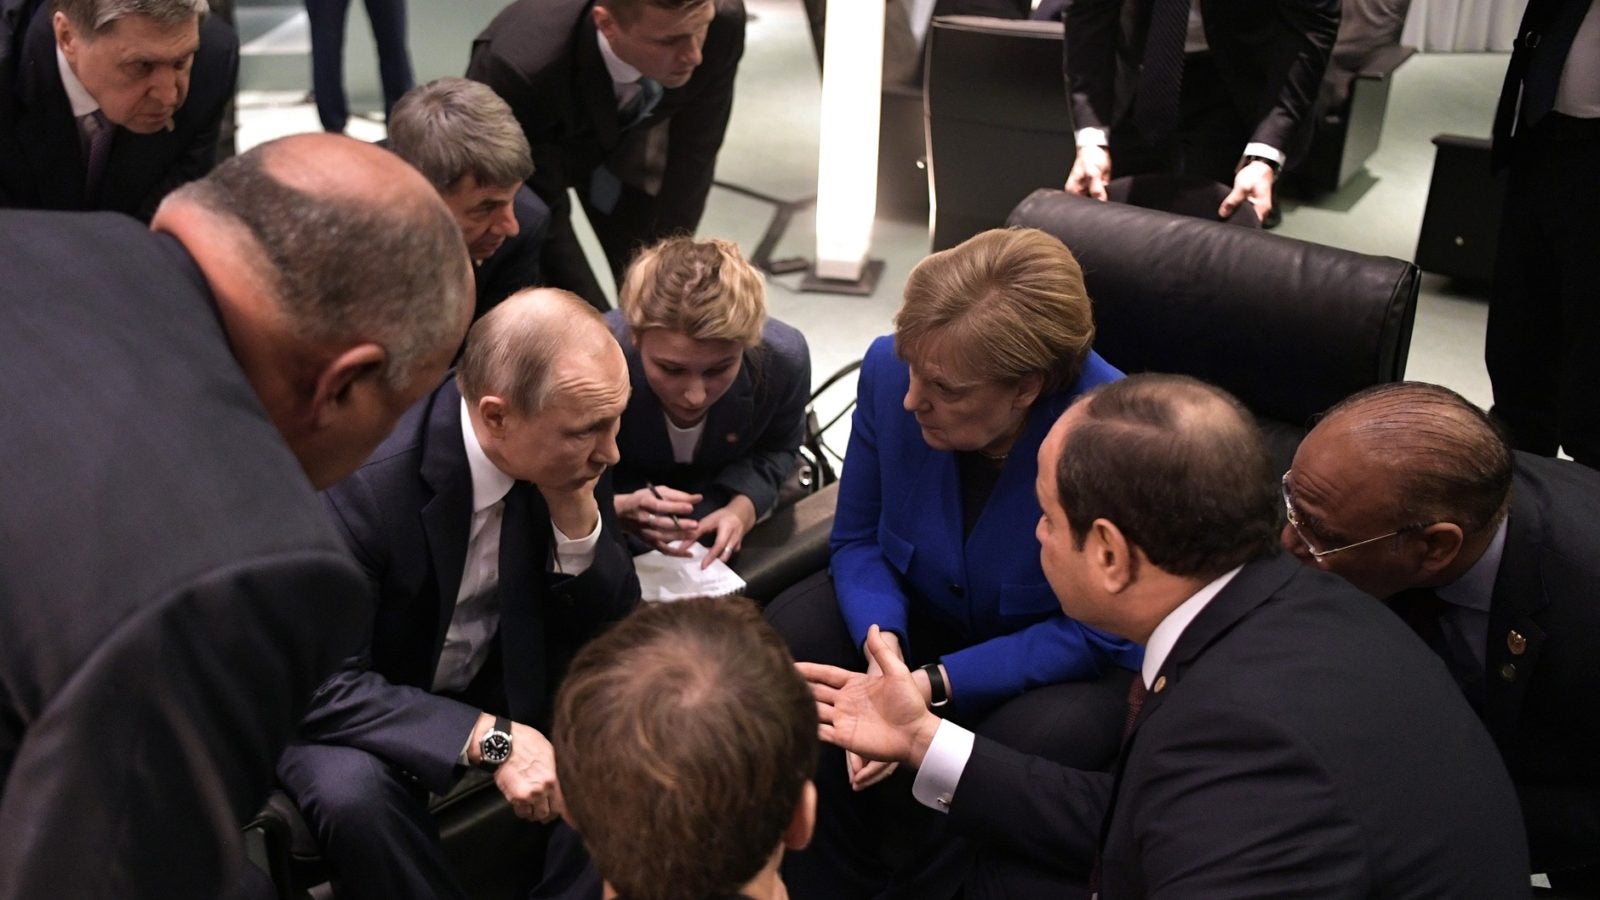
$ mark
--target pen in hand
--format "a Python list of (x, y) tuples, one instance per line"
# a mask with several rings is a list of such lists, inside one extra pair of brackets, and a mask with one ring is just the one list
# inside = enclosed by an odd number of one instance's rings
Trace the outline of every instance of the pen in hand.
[[(663, 498), (653, 483), (647, 482), (647, 488), (653, 497), (658, 500), (665, 502)], [(674, 529), (682, 531), (682, 527), (676, 514), (669, 513)]]

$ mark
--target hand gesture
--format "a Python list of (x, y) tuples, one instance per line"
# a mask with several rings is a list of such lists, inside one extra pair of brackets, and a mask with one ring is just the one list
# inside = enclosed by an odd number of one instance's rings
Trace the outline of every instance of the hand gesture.
[(1108, 199), (1106, 185), (1111, 177), (1111, 161), (1108, 149), (1100, 145), (1085, 145), (1077, 148), (1075, 159), (1064, 188), (1069, 193), (1104, 201)]
[(1260, 220), (1265, 221), (1272, 208), (1275, 173), (1271, 165), (1259, 160), (1243, 162), (1237, 170), (1232, 190), (1222, 202), (1218, 210), (1219, 218), (1228, 218), (1241, 203), (1248, 201), (1252, 205)]
[(517, 816), (528, 821), (549, 822), (559, 815), (561, 806), (552, 744), (539, 731), (523, 724), (512, 723), (512, 755), (494, 771), (494, 780)]
[(708, 567), (715, 558), (725, 562), (740, 549), (742, 538), (756, 522), (756, 511), (752, 502), (744, 495), (736, 495), (728, 504), (701, 519), (691, 539), (680, 544), (686, 553), (690, 543), (709, 533), (715, 533), (715, 540), (700, 564), (702, 569)]
[(552, 522), (566, 537), (575, 539), (582, 538), (592, 533), (598, 522), (599, 516), (598, 503), (595, 497), (595, 489), (600, 476), (596, 476), (569, 489), (536, 485), (547, 506)]
[(688, 517), (703, 498), (701, 494), (691, 494), (665, 486), (653, 486), (615, 497), (615, 511), (624, 530), (637, 535), (653, 548), (671, 556), (686, 557), (690, 555), (686, 543), (682, 549), (673, 545), (695, 539), (700, 523)]
[(895, 638), (872, 626), (866, 643), (869, 665), (876, 665), (882, 674), (861, 674), (834, 667), (808, 663), (796, 663), (802, 675), (810, 684), (818, 706), (819, 738), (868, 759), (919, 765), (939, 725), (939, 718), (931, 713), (899, 653)]

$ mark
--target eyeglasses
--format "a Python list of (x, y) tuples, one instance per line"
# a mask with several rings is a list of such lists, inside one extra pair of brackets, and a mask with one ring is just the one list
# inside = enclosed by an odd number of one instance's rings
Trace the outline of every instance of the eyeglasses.
[(1342, 552), (1396, 536), (1405, 532), (1425, 527), (1419, 524), (1407, 525), (1384, 534), (1328, 550), (1319, 550), (1308, 535), (1304, 524), (1300, 521), (1292, 503), (1290, 490), (1287, 480), (1289, 472), (1285, 472), (1281, 480), (1281, 489), (1288, 523), (1314, 560), (1321, 565), (1329, 557)]

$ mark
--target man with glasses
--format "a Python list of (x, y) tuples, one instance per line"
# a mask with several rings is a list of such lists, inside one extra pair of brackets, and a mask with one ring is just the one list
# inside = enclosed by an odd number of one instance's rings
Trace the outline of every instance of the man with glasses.
[(1520, 795), (1535, 872), (1549, 872), (1553, 886), (1588, 891), (1600, 888), (1600, 718), (1590, 713), (1600, 680), (1600, 475), (1578, 464), (1512, 451), (1485, 414), (1445, 387), (1410, 382), (1379, 386), (1357, 394), (1331, 409), (1300, 446), (1282, 483), (1287, 516), (1281, 542), (1309, 565), (1327, 569), (1389, 603), (1443, 659), (1497, 742)]

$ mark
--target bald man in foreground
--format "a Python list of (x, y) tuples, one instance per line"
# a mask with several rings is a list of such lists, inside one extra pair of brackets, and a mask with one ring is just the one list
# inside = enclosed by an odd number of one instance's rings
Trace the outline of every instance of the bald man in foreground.
[(443, 854), (426, 797), (448, 793), (471, 767), (487, 771), (519, 817), (544, 824), (557, 817), (554, 756), (546, 735), (556, 683), (581, 644), (636, 606), (640, 588), (614, 515), (608, 467), (619, 459), (615, 438), (630, 389), (626, 361), (599, 312), (565, 290), (535, 289), (515, 293), (473, 325), (457, 373), (405, 414), (394, 433), (357, 473), (325, 494), (333, 520), (379, 593), (378, 612), (364, 655), (320, 689), (296, 742), (280, 763), (280, 777), (317, 836), (343, 897), (466, 897)]
[(349, 139), (318, 134), (269, 143), (232, 160), (166, 199), (150, 228), (117, 213), (0, 212), (0, 369), (8, 388), (0, 394), (0, 484), (0, 775), (0, 897), (219, 897), (238, 873), (240, 822), (257, 809), (312, 691), (356, 648), (372, 608), (366, 581), (323, 514), (314, 491), (347, 475), (387, 433), (401, 412), (437, 382), (465, 330), (471, 309), (471, 268), (451, 214), (427, 182), (390, 153)]

